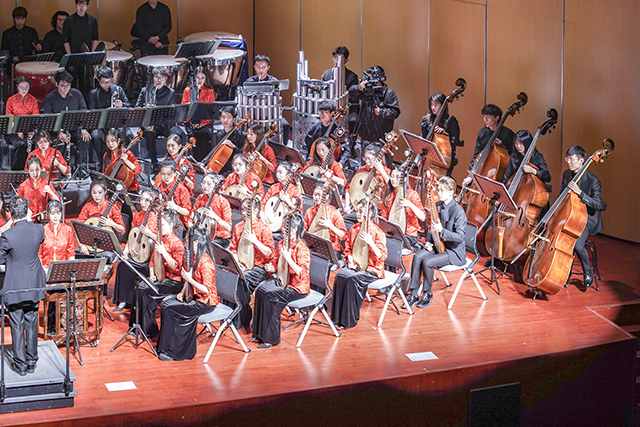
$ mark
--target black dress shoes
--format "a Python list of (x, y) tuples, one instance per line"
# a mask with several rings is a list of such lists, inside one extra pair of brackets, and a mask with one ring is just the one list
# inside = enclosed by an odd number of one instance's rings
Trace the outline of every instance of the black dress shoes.
[(19, 375), (21, 376), (25, 376), (27, 375), (27, 371), (25, 368), (24, 370), (20, 369), (16, 363), (11, 363), (10, 368)]
[[(410, 295), (407, 301), (409, 307), (413, 307), (419, 300), (420, 299), (416, 296)], [(407, 309), (407, 308), (406, 304), (403, 304), (402, 307), (403, 309)]]
[(417, 304), (417, 307), (420, 308), (424, 308), (428, 307), (431, 303), (433, 298), (432, 295), (424, 294), (420, 300)]
[(583, 279), (585, 287), (588, 288), (593, 284), (593, 274), (591, 270), (589, 268), (589, 270), (584, 272), (584, 277)]
[(26, 371), (29, 374), (31, 374), (35, 372), (36, 364), (30, 365), (28, 363)]

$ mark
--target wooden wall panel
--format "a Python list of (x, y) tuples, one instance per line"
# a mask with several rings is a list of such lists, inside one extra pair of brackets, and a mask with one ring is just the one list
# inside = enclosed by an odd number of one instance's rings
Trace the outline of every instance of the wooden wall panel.
[[(516, 95), (521, 91), (528, 94), (529, 100), (521, 113), (507, 119), (506, 125), (515, 132), (521, 129), (527, 129), (534, 135), (539, 125), (546, 121), (546, 112), (548, 108), (555, 108), (561, 113), (562, 51), (562, 3), (549, 1), (541, 2), (530, 2), (526, 0), (492, 0), (488, 5), (487, 102), (496, 104), (504, 110), (517, 100)], [(559, 192), (562, 171), (564, 167), (561, 134), (558, 126), (557, 130), (540, 138), (537, 148), (544, 155), (550, 170), (553, 186), (552, 201)]]
[[(99, 19), (100, 39), (112, 42), (114, 40), (121, 44), (123, 50), (129, 50), (133, 37), (129, 34), (136, 18), (136, 11), (143, 1), (112, 0), (100, 0)], [(175, 28), (176, 0), (163, 0), (162, 2), (171, 8), (172, 18), (172, 30), (169, 34), (169, 39), (170, 43), (176, 43)], [(175, 48), (170, 48), (171, 52), (175, 51)], [(136, 52), (136, 56), (139, 56), (139, 52)]]
[[(458, 119), (461, 130), (461, 139), (465, 141), (465, 146), (457, 150), (459, 164), (454, 168), (453, 175), (459, 183), (467, 176), (468, 165), (472, 155), (477, 132), (483, 125), (480, 111), (484, 103), (484, 34), (485, 2), (480, 0), (465, 2), (442, 0), (431, 0), (430, 41), (430, 57), (428, 91), (420, 94), (424, 102), (422, 114), (427, 114), (427, 98), (433, 93), (442, 92), (447, 95), (456, 88), (455, 82), (458, 77), (464, 78), (468, 83), (463, 97), (449, 105), (449, 112)], [(412, 124), (412, 129), (419, 130), (420, 118)], [(410, 93), (406, 96), (414, 96)]]
[(637, 71), (640, 67), (640, 58), (637, 53), (640, 45), (640, 34), (637, 30), (637, 18), (640, 14), (640, 4), (631, 0), (604, 3), (593, 0), (566, 0), (566, 20), (565, 99), (563, 140), (565, 149), (574, 144), (582, 145), (590, 155), (601, 146), (603, 138), (612, 138), (616, 143), (616, 149), (604, 164), (592, 166), (590, 170), (598, 176), (602, 183), (602, 197), (608, 204), (608, 209), (603, 214), (605, 234), (640, 242), (640, 229), (637, 224), (637, 216), (640, 209), (640, 200), (632, 191), (640, 187), (640, 169), (637, 163), (640, 158), (640, 145), (637, 140), (640, 133), (640, 122), (637, 115), (640, 110), (640, 78)]
[[(361, 59), (360, 18), (360, 1), (345, 2), (340, 0), (327, 0), (322, 2), (316, 2), (302, 1), (302, 31), (301, 42), (306, 58), (309, 62), (309, 75), (313, 78), (320, 78), (323, 71), (332, 67), (332, 50), (338, 46), (346, 46), (350, 53), (347, 68), (361, 76), (360, 64)], [(326, 11), (341, 10), (340, 14), (334, 14), (328, 19)]]
[[(419, 130), (420, 121), (425, 109), (427, 93), (427, 70), (428, 28), (426, 24), (429, 17), (428, 2), (405, 0), (394, 1), (392, 8), (385, 0), (373, 0), (364, 2), (363, 19), (363, 69), (377, 64), (385, 69), (388, 86), (396, 92), (401, 110), (401, 114), (395, 122), (395, 129)], [(395, 158), (399, 160), (402, 156), (402, 150), (397, 150)], [(404, 141), (398, 146), (403, 147)]]

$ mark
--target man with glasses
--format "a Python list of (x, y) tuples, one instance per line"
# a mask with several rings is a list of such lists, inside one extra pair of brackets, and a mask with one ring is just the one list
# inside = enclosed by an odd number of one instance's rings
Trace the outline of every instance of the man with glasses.
[(580, 260), (583, 270), (583, 275), (584, 283), (587, 288), (591, 286), (593, 282), (593, 275), (585, 245), (588, 236), (597, 234), (602, 230), (603, 224), (600, 212), (607, 209), (607, 203), (603, 202), (601, 196), (601, 181), (591, 172), (587, 169), (576, 184), (572, 180), (584, 164), (587, 158), (587, 153), (581, 146), (575, 145), (567, 149), (565, 160), (569, 169), (564, 171), (562, 181), (561, 192), (567, 187), (577, 195), (582, 203), (586, 205), (588, 216), (586, 226), (580, 237), (576, 240), (574, 251)]
[[(56, 114), (65, 111), (79, 111), (88, 109), (81, 91), (70, 87), (73, 80), (72, 75), (65, 70), (56, 72), (54, 79), (57, 88), (46, 96), (44, 103), (44, 114)], [(75, 161), (75, 167), (83, 163), (87, 158), (89, 143), (91, 136), (86, 129), (70, 131), (71, 141), (68, 141), (64, 132), (60, 131), (58, 135), (58, 142), (71, 143), (76, 144), (77, 149), (74, 157)]]
[[(87, 98), (87, 105), (89, 109), (124, 108), (132, 107), (123, 88), (113, 83), (114, 74), (110, 67), (104, 66), (99, 69), (97, 77), (99, 85), (97, 88), (91, 90)], [(97, 162), (99, 166), (99, 170), (102, 170), (102, 164), (103, 156), (106, 150), (105, 141), (105, 132), (101, 129), (96, 129), (91, 131), (91, 136), (93, 144), (93, 149), (98, 157)]]
[[(164, 67), (157, 67), (152, 70), (153, 77), (153, 81), (142, 89), (136, 103), (136, 107), (145, 107), (150, 108), (160, 106), (175, 105), (175, 94), (174, 90), (166, 86), (168, 75), (168, 70)], [(155, 126), (153, 130), (147, 129), (144, 132), (144, 138), (154, 173), (159, 171), (157, 157), (156, 136), (168, 136), (168, 130), (161, 126)]]

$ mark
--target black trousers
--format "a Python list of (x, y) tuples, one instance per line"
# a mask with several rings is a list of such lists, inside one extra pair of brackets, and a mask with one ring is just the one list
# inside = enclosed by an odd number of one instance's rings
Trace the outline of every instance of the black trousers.
[(267, 280), (271, 277), (264, 268), (256, 266), (251, 270), (244, 271), (245, 282), (243, 287), (241, 282), (238, 287), (238, 299), (241, 306), (241, 310), (237, 317), (239, 319), (239, 328), (246, 328), (250, 325), (252, 317), (252, 310), (250, 304), (251, 296), (255, 290), (262, 282)]
[(591, 268), (589, 260), (588, 253), (586, 249), (586, 242), (589, 236), (589, 232), (586, 226), (585, 229), (577, 240), (574, 246), (574, 251), (578, 257), (581, 263), (584, 272), (590, 272)]
[(368, 285), (378, 279), (378, 276), (371, 272), (367, 271), (358, 271), (347, 268), (342, 268), (335, 277), (333, 298), (331, 312), (332, 321), (337, 324), (346, 328), (350, 328), (356, 326), (367, 290)]
[(169, 296), (164, 299), (161, 304), (161, 326), (158, 340), (157, 349), (158, 353), (163, 353), (176, 360), (188, 360), (194, 358), (197, 350), (196, 340), (197, 334), (197, 321), (199, 316), (215, 310), (215, 306), (210, 306), (195, 300), (188, 303), (178, 301), (175, 296)]
[(9, 317), (13, 347), (13, 358), (19, 370), (26, 370), (28, 366), (35, 366), (38, 359), (37, 343), (38, 339), (38, 310), (39, 302), (27, 301), (23, 301), (19, 303), (8, 305)]
[(290, 302), (305, 297), (293, 288), (289, 287), (282, 288), (275, 280), (271, 279), (261, 283), (257, 288), (255, 292), (255, 311), (252, 337), (257, 339), (258, 341), (275, 345), (279, 344), (281, 340), (280, 329), (281, 331), (281, 314), (285, 306)]
[(413, 295), (416, 296), (420, 285), (422, 274), (423, 292), (427, 295), (432, 295), (432, 290), (431, 290), (435, 269), (450, 264), (449, 256), (446, 252), (442, 254), (437, 254), (434, 252), (423, 249), (416, 253), (412, 261), (411, 272), (411, 279), (409, 289), (411, 289)]
[[(153, 337), (157, 335), (159, 331), (156, 319), (156, 311), (159, 304), (165, 297), (178, 294), (182, 290), (183, 286), (182, 282), (179, 282), (166, 278), (163, 281), (154, 283), (154, 285), (158, 291), (158, 295), (148, 286), (143, 282), (139, 283), (140, 293), (140, 325), (142, 329), (148, 337)], [(136, 317), (136, 307), (134, 306), (131, 310), (129, 323), (131, 327), (135, 321)]]
[[(114, 287), (113, 301), (115, 305), (124, 302), (130, 306), (132, 306), (134, 302), (134, 287), (138, 277), (131, 269), (129, 266), (122, 262), (119, 262), (117, 266)], [(148, 278), (149, 272), (149, 263), (140, 264), (129, 258), (129, 263), (139, 272)]]

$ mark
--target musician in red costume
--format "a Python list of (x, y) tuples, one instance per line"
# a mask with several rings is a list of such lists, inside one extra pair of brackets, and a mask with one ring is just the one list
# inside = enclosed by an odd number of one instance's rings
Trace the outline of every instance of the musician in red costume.
[[(347, 266), (338, 272), (335, 278), (333, 300), (331, 312), (332, 321), (336, 324), (338, 329), (352, 328), (356, 325), (359, 319), (360, 312), (369, 284), (380, 278), (384, 278), (384, 264), (387, 258), (386, 235), (376, 223), (377, 211), (375, 204), (368, 204), (366, 199), (362, 199), (357, 206), (356, 213), (358, 222), (352, 226), (346, 240), (344, 254), (347, 261)], [(352, 253), (354, 244), (359, 234), (369, 247), (369, 254), (368, 263), (365, 270), (359, 272), (353, 258)], [(367, 205), (369, 206), (369, 216), (367, 232), (361, 232), (362, 223), (367, 219)]]
[(300, 190), (294, 182), (290, 183), (285, 192), (283, 191), (285, 183), (291, 178), (293, 171), (293, 165), (283, 160), (278, 166), (276, 173), (277, 182), (271, 185), (261, 201), (261, 210), (264, 210), (267, 200), (274, 196), (279, 196), (282, 202), (286, 204), (289, 209), (294, 209), (293, 199), (297, 198), (302, 201), (302, 198)]
[[(35, 156), (41, 161), (42, 169), (49, 173), (53, 172), (52, 179), (57, 180), (58, 178), (58, 173), (65, 175), (69, 173), (70, 169), (62, 153), (51, 146), (50, 134), (46, 131), (38, 131), (35, 137), (37, 148), (29, 154), (29, 158)], [(27, 166), (25, 164), (25, 170), (27, 170)]]
[[(253, 199), (253, 204), (249, 205), (251, 199), (247, 198), (242, 202), (242, 208), (245, 213), (250, 209), (252, 230), (244, 237), (254, 246), (255, 260), (253, 269), (246, 269), (243, 271), (246, 286), (238, 286), (238, 299), (242, 307), (238, 317), (238, 327), (245, 328), (249, 327), (252, 315), (252, 311), (249, 304), (251, 295), (259, 284), (270, 277), (270, 273), (275, 271), (272, 263), (272, 259), (275, 249), (272, 232), (259, 218), (260, 208), (260, 202), (258, 198)], [(229, 250), (237, 257), (238, 246), (245, 227), (245, 220), (234, 226), (231, 243)]]
[(37, 157), (33, 156), (27, 160), (27, 169), (29, 178), (21, 183), (17, 190), (17, 195), (21, 196), (29, 201), (29, 209), (32, 215), (45, 212), (45, 201), (47, 196), (54, 200), (60, 201), (59, 197), (52, 187), (47, 181), (41, 177), (41, 162)]
[(203, 221), (212, 221), (212, 230), (215, 223), (215, 229), (214, 242), (225, 248), (229, 248), (232, 228), (231, 212), (231, 208), (228, 200), (219, 194), (214, 194), (211, 199), (211, 203), (207, 207), (206, 205), (217, 181), (218, 175), (211, 173), (206, 173), (201, 182), (203, 193), (199, 195), (194, 204), (192, 211), (193, 222), (197, 219), (195, 214), (198, 208), (204, 208), (204, 214), (206, 217)]
[[(406, 214), (406, 224), (405, 235), (410, 244), (414, 247), (418, 242), (418, 232), (423, 231), (418, 221), (426, 221), (427, 215), (419, 195), (416, 191), (406, 186), (404, 195), (404, 199), (400, 202), (401, 206), (405, 208)], [(384, 219), (389, 219), (391, 208), (397, 195), (398, 189), (400, 185), (400, 179), (401, 171), (397, 169), (391, 172), (390, 177), (386, 201), (380, 205), (380, 214)]]
[(281, 323), (280, 319), (282, 311), (289, 302), (302, 298), (310, 292), (310, 253), (309, 249), (301, 238), (304, 233), (304, 225), (302, 216), (297, 212), (291, 220), (289, 251), (284, 249), (282, 240), (278, 245), (274, 257), (274, 265), (278, 265), (279, 257), (284, 257), (287, 263), (289, 277), (287, 283), (282, 286), (274, 279), (267, 280), (259, 285), (255, 292), (255, 314), (251, 341), (260, 342), (258, 348), (267, 348), (280, 343)]
[[(248, 156), (255, 151), (258, 145), (260, 144), (264, 137), (264, 130), (261, 123), (255, 122), (248, 127), (246, 140), (242, 152)], [(275, 154), (273, 150), (266, 140), (261, 151), (257, 154), (260, 159), (266, 166), (268, 170), (263, 180), (264, 183), (271, 184), (275, 182), (272, 173), (276, 170), (277, 162)]]
[[(311, 158), (303, 170), (303, 172), (309, 168), (312, 165), (322, 166), (324, 158), (328, 155), (331, 145), (331, 143), (329, 139), (325, 137), (321, 137), (316, 140), (315, 149), (311, 156)], [(329, 158), (328, 169), (333, 172), (332, 181), (335, 184), (340, 187), (344, 187), (347, 182), (342, 166), (339, 162), (334, 159), (333, 155)]]
[[(362, 157), (364, 164), (354, 175), (360, 172), (368, 172), (375, 168), (374, 177), (386, 184), (389, 181), (390, 169), (382, 164), (382, 162), (376, 160), (381, 150), (380, 146), (374, 143), (366, 146)], [(348, 212), (350, 209), (350, 187), (351, 183), (349, 183), (345, 190), (345, 204)]]
[(195, 187), (195, 177), (193, 165), (186, 157), (186, 152), (178, 159), (178, 157), (183, 147), (183, 141), (181, 136), (173, 132), (166, 140), (166, 145), (167, 155), (164, 160), (173, 160), (176, 164), (177, 170), (181, 170), (185, 166), (189, 168), (187, 174), (184, 178), (183, 183), (188, 190), (190, 195), (193, 195), (193, 191)]
[(38, 254), (44, 268), (48, 270), (49, 264), (53, 261), (62, 261), (75, 259), (75, 249), (78, 245), (72, 227), (62, 222), (62, 204), (57, 200), (52, 200), (47, 204), (48, 222), (44, 227), (45, 239), (41, 246)]
[[(342, 216), (338, 210), (330, 204), (327, 198), (326, 209), (326, 216), (318, 222), (319, 225), (329, 230), (332, 246), (337, 253), (342, 253), (342, 246), (340, 241), (344, 239), (347, 234), (347, 230)], [(322, 183), (318, 183), (314, 189), (313, 198), (315, 205), (306, 210), (304, 214), (305, 231), (308, 231), (318, 211), (320, 205), (322, 201), (323, 185)], [(330, 194), (326, 197), (331, 197)]]
[(247, 156), (243, 154), (236, 154), (232, 159), (232, 164), (233, 172), (228, 175), (221, 187), (223, 191), (228, 189), (231, 185), (239, 185), (245, 173), (247, 174), (243, 185), (239, 190), (246, 196), (251, 192), (249, 189), (251, 183), (256, 182), (258, 185), (258, 194), (262, 197), (265, 193), (263, 184), (257, 175), (251, 171), (246, 172), (249, 166), (249, 162)]
[[(171, 199), (166, 203), (166, 208), (171, 209), (178, 213), (180, 216), (180, 220), (184, 227), (188, 227), (192, 207), (190, 195), (189, 191), (185, 185), (179, 181)], [(168, 195), (176, 184), (177, 170), (175, 162), (171, 160), (164, 160), (160, 165), (160, 173), (162, 180), (157, 188), (166, 195)]]
[[(19, 75), (16, 78), (16, 83), (17, 93), (8, 98), (6, 104), (6, 114), (17, 116), (39, 114), (39, 108), (37, 99), (29, 93), (30, 87), (30, 80), (27, 76)], [(28, 155), (27, 150), (27, 145), (24, 133), (20, 132), (15, 134), (4, 135), (7, 143), (14, 146), (14, 159), (12, 169), (17, 170), (22, 169)], [(33, 135), (32, 131), (28, 136), (32, 139)]]
[[(105, 143), (108, 149), (103, 158), (103, 173), (106, 173), (106, 169), (113, 163), (114, 165), (120, 160), (122, 160), (121, 168), (126, 167), (136, 175), (140, 174), (142, 170), (140, 165), (136, 157), (129, 149), (125, 154), (120, 134), (117, 130), (112, 128), (107, 133), (105, 139)], [(137, 192), (140, 190), (140, 186), (137, 177), (134, 176), (133, 181), (126, 191), (133, 192)]]
[[(159, 359), (164, 361), (193, 359), (196, 354), (197, 325), (199, 316), (214, 311), (219, 301), (216, 286), (216, 268), (210, 250), (210, 240), (204, 229), (198, 229), (193, 232), (190, 253), (192, 264), (190, 270), (186, 271), (183, 266), (181, 273), (184, 283), (182, 291), (176, 295), (165, 298), (161, 304), (161, 327), (159, 335), (157, 348), (159, 355)], [(191, 292), (194, 298), (189, 301), (187, 297)]]

